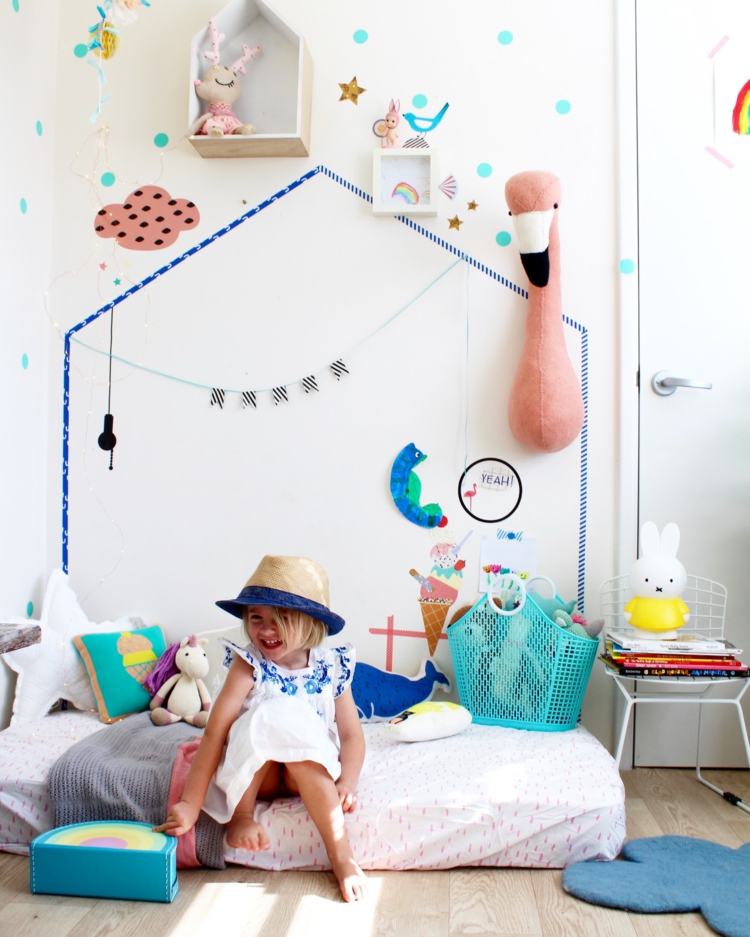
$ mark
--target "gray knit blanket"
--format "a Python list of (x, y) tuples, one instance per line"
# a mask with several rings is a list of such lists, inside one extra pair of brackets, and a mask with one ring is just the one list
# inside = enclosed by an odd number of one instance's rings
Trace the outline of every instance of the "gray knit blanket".
[[(183, 722), (157, 728), (151, 722), (148, 712), (131, 716), (74, 744), (52, 766), (49, 777), (49, 791), (54, 827), (89, 821), (119, 820), (140, 822), (156, 825), (162, 823), (166, 815), (172, 770), (180, 745), (200, 734), (200, 730)], [(224, 828), (202, 811), (196, 826), (196, 857), (203, 866), (220, 869), (225, 868), (223, 853)]]

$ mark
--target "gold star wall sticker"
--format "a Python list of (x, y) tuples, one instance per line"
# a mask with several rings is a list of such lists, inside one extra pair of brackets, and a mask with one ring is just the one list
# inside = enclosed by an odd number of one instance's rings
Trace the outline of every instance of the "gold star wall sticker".
[(348, 83), (338, 83), (342, 93), (339, 101), (351, 100), (356, 106), (358, 103), (358, 96), (367, 90), (359, 86), (358, 87), (356, 76)]
[(471, 202), (467, 203), (468, 207), (468, 210), (476, 211), (478, 204), (473, 199)]
[(464, 223), (463, 221), (459, 220), (457, 215), (452, 218), (453, 219), (448, 219), (449, 225), (449, 230), (453, 229), (460, 230), (460, 225)]

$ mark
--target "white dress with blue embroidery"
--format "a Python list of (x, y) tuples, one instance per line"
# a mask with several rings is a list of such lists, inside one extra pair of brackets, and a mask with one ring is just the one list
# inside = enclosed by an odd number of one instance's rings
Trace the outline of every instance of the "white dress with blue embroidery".
[(230, 729), (223, 757), (209, 787), (203, 809), (219, 823), (227, 823), (259, 768), (267, 761), (286, 763), (311, 760), (322, 764), (335, 782), (340, 775), (341, 769), (339, 758), (340, 744), (335, 719), (335, 701), (351, 684), (355, 666), (354, 648), (349, 644), (333, 649), (319, 647), (310, 649), (307, 667), (297, 670), (288, 670), (267, 660), (251, 642), (243, 648), (221, 638), (229, 654), (240, 656), (254, 667), (254, 687), (245, 699), (239, 716)]

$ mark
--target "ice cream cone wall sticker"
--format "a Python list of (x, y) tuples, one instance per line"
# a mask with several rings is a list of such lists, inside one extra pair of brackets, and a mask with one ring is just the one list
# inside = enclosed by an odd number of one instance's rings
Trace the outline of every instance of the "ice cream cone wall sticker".
[(462, 585), (465, 561), (458, 558), (458, 553), (466, 538), (462, 544), (446, 543), (436, 543), (430, 551), (430, 557), (433, 563), (429, 576), (425, 577), (412, 569), (410, 573), (421, 585), (419, 601), (430, 656), (434, 655), (450, 609), (455, 602)]
[(525, 339), (520, 361), (511, 390), (508, 412), (511, 432), (520, 443), (533, 451), (556, 452), (570, 445), (580, 433), (584, 422), (584, 406), (580, 385), (568, 356), (563, 332), (558, 211), (561, 201), (561, 184), (557, 177), (548, 172), (530, 171), (516, 174), (506, 182), (505, 197), (514, 221), (523, 266), (529, 278), (529, 303)]

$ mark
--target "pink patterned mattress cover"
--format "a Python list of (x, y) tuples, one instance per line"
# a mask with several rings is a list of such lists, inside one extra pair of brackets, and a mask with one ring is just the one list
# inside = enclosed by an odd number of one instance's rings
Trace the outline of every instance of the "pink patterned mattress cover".
[[(364, 869), (442, 869), (464, 866), (559, 868), (585, 859), (613, 859), (619, 853), (625, 834), (624, 789), (612, 757), (583, 727), (564, 733), (543, 733), (474, 725), (456, 737), (425, 743), (397, 743), (388, 738), (378, 724), (363, 725), (368, 752), (358, 788), (359, 807), (345, 818), (356, 859)], [(28, 725), (0, 732), (0, 850), (27, 854), (29, 841), (51, 827), (51, 813), (47, 796), (47, 779), (51, 765), (75, 741), (109, 728), (91, 714), (70, 711), (49, 716)], [(268, 832), (272, 845), (270, 851), (256, 854), (225, 847), (226, 862), (270, 870), (330, 868), (317, 832), (299, 798), (259, 804), (256, 815)]]

